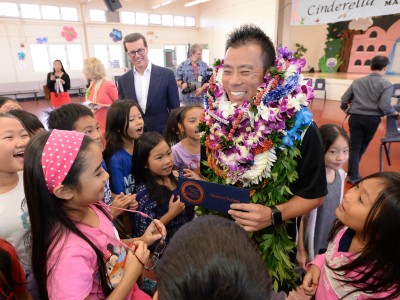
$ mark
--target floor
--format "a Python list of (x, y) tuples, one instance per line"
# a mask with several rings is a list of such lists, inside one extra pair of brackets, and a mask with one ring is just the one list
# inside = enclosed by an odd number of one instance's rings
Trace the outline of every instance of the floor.
[[(318, 125), (329, 123), (334, 123), (344, 127), (347, 132), (348, 129), (347, 119), (343, 124), (345, 114), (339, 109), (340, 102), (331, 100), (315, 99), (310, 108), (314, 115), (314, 119)], [(364, 177), (368, 175), (379, 171), (379, 156), (380, 140), (385, 134), (385, 118), (383, 118), (381, 123), (375, 136), (362, 159), (360, 165), (360, 175)], [(46, 124), (46, 114), (45, 112), (51, 109), (50, 105), (50, 101), (44, 100), (21, 101), (20, 103), (23, 108), (37, 115), (41, 119), (44, 124)], [(390, 156), (393, 164), (390, 167), (384, 158), (384, 171), (400, 171), (400, 143), (394, 143), (391, 148)], [(84, 101), (84, 99), (79, 97), (72, 97), (72, 102), (79, 103)]]

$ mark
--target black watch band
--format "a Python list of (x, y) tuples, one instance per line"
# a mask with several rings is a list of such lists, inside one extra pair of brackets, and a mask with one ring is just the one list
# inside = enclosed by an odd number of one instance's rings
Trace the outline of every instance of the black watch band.
[(271, 221), (273, 226), (275, 226), (279, 225), (283, 222), (282, 218), (282, 214), (280, 210), (277, 207), (273, 206), (269, 206), (269, 207), (271, 210)]

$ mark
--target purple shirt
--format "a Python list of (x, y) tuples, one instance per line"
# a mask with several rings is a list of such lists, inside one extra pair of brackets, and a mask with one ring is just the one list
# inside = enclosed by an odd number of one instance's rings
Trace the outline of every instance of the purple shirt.
[(200, 167), (200, 153), (196, 154), (192, 154), (187, 150), (184, 147), (180, 141), (179, 143), (173, 146), (172, 145), (172, 150), (174, 158), (174, 163), (178, 168), (182, 168), (186, 169), (195, 170)]

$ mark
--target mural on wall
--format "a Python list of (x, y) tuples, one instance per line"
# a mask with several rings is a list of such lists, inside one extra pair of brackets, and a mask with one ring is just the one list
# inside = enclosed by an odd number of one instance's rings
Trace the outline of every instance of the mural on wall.
[[(399, 14), (393, 15), (355, 20), (328, 24), (328, 31), (325, 52), (325, 56), (320, 59), (319, 66), (322, 72), (333, 72), (338, 70), (342, 72), (370, 73), (370, 63), (372, 58), (377, 55), (384, 55), (389, 57), (390, 61), (388, 68), (388, 74), (400, 74), (400, 25)], [(330, 58), (336, 58), (339, 62), (333, 69), (327, 65)]]

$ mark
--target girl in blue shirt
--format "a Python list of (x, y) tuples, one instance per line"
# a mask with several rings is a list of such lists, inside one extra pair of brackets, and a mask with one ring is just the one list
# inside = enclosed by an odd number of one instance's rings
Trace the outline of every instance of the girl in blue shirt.
[[(172, 172), (174, 164), (174, 159), (171, 148), (160, 134), (154, 132), (144, 133), (144, 134), (135, 141), (135, 150), (133, 154), (133, 172), (137, 185), (137, 200), (139, 204), (137, 210), (143, 212), (153, 218), (157, 218), (166, 226), (167, 232), (167, 242), (182, 225), (192, 220), (194, 216), (194, 206), (180, 202), (179, 192), (177, 186), (177, 180)], [(139, 214), (135, 214), (134, 219), (134, 236), (139, 236), (146, 228), (152, 220), (143, 217)]]

